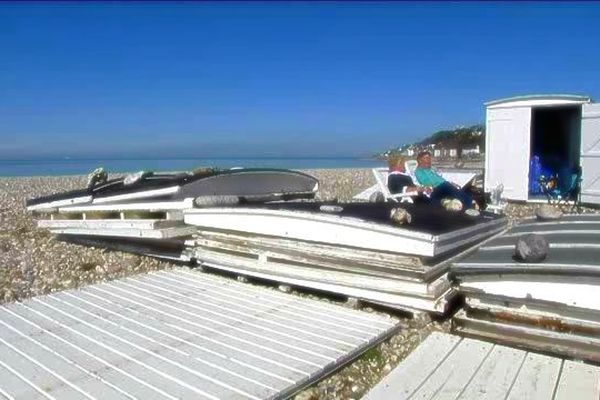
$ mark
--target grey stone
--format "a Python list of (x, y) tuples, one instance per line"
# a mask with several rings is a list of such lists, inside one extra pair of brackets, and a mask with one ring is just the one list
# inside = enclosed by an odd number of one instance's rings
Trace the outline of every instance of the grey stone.
[(285, 293), (291, 293), (292, 289), (290, 285), (281, 284), (279, 285), (278, 286), (278, 290)]
[(410, 224), (412, 220), (412, 216), (411, 215), (408, 211), (403, 208), (399, 207), (395, 207), (397, 208), (393, 208), (390, 212), (390, 219), (395, 223), (399, 225), (408, 224)]
[(548, 204), (544, 204), (535, 210), (535, 214), (538, 220), (544, 221), (553, 220), (557, 220), (561, 218), (563, 214), (559, 209)]
[(518, 261), (532, 263), (537, 263), (542, 261), (547, 257), (549, 249), (549, 245), (547, 241), (543, 236), (535, 234), (529, 234), (519, 237), (515, 246), (515, 257)]
[(348, 297), (347, 301), (346, 302), (346, 306), (353, 309), (360, 309), (362, 305), (362, 303), (360, 299), (353, 297)]

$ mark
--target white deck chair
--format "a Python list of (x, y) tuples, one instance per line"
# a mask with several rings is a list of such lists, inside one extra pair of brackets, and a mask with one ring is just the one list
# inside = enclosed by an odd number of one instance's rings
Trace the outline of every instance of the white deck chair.
[(413, 198), (419, 194), (416, 192), (410, 192), (394, 194), (390, 193), (387, 183), (388, 175), (388, 168), (373, 168), (372, 171), (377, 183), (379, 191), (383, 194), (385, 201), (406, 202), (413, 203)]

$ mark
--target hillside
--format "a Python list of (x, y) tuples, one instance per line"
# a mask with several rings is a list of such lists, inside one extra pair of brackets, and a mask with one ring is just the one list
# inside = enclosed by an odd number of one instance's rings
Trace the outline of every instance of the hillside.
[[(440, 150), (440, 155), (449, 157), (466, 156), (476, 156), (485, 151), (485, 126), (481, 124), (477, 124), (466, 127), (462, 126), (456, 128), (437, 131), (421, 141), (412, 143), (408, 143), (389, 149), (379, 156), (385, 156), (391, 151), (400, 151), (405, 154), (412, 155), (426, 149), (431, 151), (436, 150)], [(455, 149), (456, 153), (450, 154), (450, 149)], [(479, 146), (477, 153), (473, 150)]]

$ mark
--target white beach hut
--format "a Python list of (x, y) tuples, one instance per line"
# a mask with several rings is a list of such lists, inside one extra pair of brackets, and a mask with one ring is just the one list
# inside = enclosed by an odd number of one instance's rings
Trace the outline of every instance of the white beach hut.
[(593, 103), (590, 97), (571, 95), (530, 95), (497, 100), (486, 103), (486, 137), (485, 190), (489, 192), (500, 183), (504, 186), (503, 197), (510, 200), (523, 201), (534, 201), (542, 198), (533, 188), (531, 180), (536, 179), (529, 166), (539, 160), (543, 168), (556, 171), (560, 167), (573, 168), (582, 167), (582, 202), (600, 204), (600, 103)]

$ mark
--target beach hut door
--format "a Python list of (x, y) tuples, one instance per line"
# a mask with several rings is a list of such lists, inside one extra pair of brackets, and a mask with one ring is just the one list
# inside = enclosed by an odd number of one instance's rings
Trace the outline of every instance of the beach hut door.
[(581, 135), (581, 161), (582, 173), (581, 194), (582, 202), (589, 203), (600, 204), (600, 103), (596, 104), (583, 104), (582, 114)]
[(486, 191), (490, 191), (501, 183), (504, 189), (502, 196), (508, 199), (526, 201), (528, 197), (528, 185), (530, 145), (531, 107), (513, 108), (487, 110), (487, 126), (489, 138), (486, 158)]

